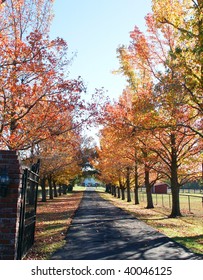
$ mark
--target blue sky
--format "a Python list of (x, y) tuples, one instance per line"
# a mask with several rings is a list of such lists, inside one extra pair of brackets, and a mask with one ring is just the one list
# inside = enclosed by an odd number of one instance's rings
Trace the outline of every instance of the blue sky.
[(129, 33), (133, 29), (136, 24), (143, 32), (145, 28), (144, 16), (151, 10), (151, 0), (55, 0), (54, 9), (55, 16), (51, 28), (51, 38), (61, 37), (67, 41), (70, 53), (78, 52), (69, 70), (70, 72), (70, 78), (76, 78), (80, 76), (83, 78), (88, 88), (89, 94), (93, 93), (95, 88), (99, 88), (103, 87), (108, 91), (108, 95), (113, 98), (117, 98), (125, 87), (125, 80), (122, 76), (113, 75), (111, 71), (118, 69), (119, 66), (117, 57), (116, 50), (119, 45), (128, 44), (130, 40)]

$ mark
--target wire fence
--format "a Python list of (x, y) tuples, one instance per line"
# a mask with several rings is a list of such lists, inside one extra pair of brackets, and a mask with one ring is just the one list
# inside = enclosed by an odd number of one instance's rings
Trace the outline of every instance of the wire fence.
[[(186, 193), (180, 193), (180, 205), (181, 211), (189, 214), (193, 214), (199, 216), (203, 216), (203, 195), (201, 194), (193, 194), (190, 192)], [(152, 194), (154, 206), (158, 206), (167, 208), (171, 209), (172, 205), (172, 196), (171, 192), (166, 194)], [(147, 198), (146, 193), (143, 189), (142, 191), (139, 191), (139, 198), (140, 202), (147, 202)], [(134, 192), (131, 192), (131, 200), (134, 201)], [(127, 192), (125, 189), (125, 197), (127, 197)]]

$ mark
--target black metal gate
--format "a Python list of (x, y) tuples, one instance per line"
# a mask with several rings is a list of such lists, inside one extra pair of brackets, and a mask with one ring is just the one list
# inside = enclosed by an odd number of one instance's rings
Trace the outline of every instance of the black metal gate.
[[(25, 169), (24, 171), (22, 183), (22, 194), (21, 205), (20, 218), (19, 235), (18, 240), (17, 259), (22, 259), (23, 257), (26, 253), (32, 246), (34, 242), (34, 238), (36, 218), (37, 196), (39, 179), (39, 175), (33, 171), (29, 170), (30, 169)], [(39, 170), (35, 170), (36, 172)]]

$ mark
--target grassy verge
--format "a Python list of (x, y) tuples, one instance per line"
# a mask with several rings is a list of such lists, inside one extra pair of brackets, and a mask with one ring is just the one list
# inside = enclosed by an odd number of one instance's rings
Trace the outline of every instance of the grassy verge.
[(79, 206), (83, 193), (80, 191), (74, 191), (72, 193), (55, 198), (46, 202), (39, 202), (37, 209), (37, 217), (35, 237), (35, 242), (33, 246), (25, 257), (24, 260), (44, 260), (49, 259), (52, 253), (59, 248), (65, 244), (65, 237), (67, 230), (70, 225), (75, 212)]
[(149, 225), (173, 239), (188, 248), (193, 252), (203, 254), (203, 227), (202, 216), (188, 215), (188, 214), (182, 217), (174, 219), (168, 218), (169, 213), (170, 215), (170, 210), (166, 208), (161, 207), (157, 207), (153, 209), (145, 209), (146, 203), (141, 202), (139, 205), (134, 205), (133, 202), (128, 203), (112, 196), (106, 193), (99, 193), (103, 198), (111, 201), (114, 205), (123, 209), (129, 212), (139, 219), (145, 222)]

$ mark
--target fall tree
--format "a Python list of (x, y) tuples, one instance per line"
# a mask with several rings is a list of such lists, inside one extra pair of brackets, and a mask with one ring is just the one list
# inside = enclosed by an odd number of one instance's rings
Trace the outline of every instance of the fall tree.
[(203, 99), (202, 95), (203, 87), (203, 55), (202, 51), (203, 47), (203, 21), (202, 17), (203, 9), (203, 4), (201, 0), (188, 0), (184, 1), (176, 0), (171, 1), (167, 0), (160, 0), (162, 1), (153, 0), (152, 5), (154, 18), (156, 22), (156, 26), (162, 31), (168, 29), (172, 30), (176, 39), (174, 47), (170, 49), (169, 55), (170, 59), (169, 59), (173, 64), (173, 70), (178, 78), (180, 85), (184, 88), (185, 100), (195, 113), (196, 120), (192, 125), (188, 126), (188, 124), (182, 124), (183, 126), (187, 126), (193, 131), (197, 133), (202, 137), (202, 125)]
[(83, 88), (82, 80), (69, 80), (66, 74), (69, 63), (67, 56), (67, 43), (62, 39), (58, 38), (50, 41), (48, 33), (50, 22), (52, 15), (51, 9), (52, 1), (44, 0), (27, 0), (23, 1), (10, 0), (5, 3), (1, 9), (0, 39), (0, 66), (1, 72), (0, 83), (1, 87), (0, 94), (0, 107), (1, 111), (0, 118), (0, 143), (2, 148), (17, 149), (27, 149), (44, 140), (56, 134), (63, 133), (71, 127), (65, 127), (64, 123), (66, 112), (72, 113), (76, 113), (76, 107), (83, 107), (80, 94)]
[(45, 141), (39, 143), (35, 148), (34, 154), (31, 158), (26, 151), (26, 154), (28, 157), (26, 161), (29, 166), (39, 158), (40, 160), (40, 176), (42, 192), (42, 201), (46, 201), (46, 182), (48, 182), (49, 188), (49, 198), (52, 199), (58, 195), (56, 187), (57, 185), (60, 186), (64, 184), (67, 185), (72, 182), (75, 177), (81, 173), (80, 164), (81, 160), (79, 152), (81, 143), (80, 131), (76, 130), (70, 130), (63, 134), (50, 138)]
[(49, 184), (49, 189), (50, 199), (57, 195), (56, 186), (72, 182), (76, 175), (81, 173), (80, 163), (81, 159), (79, 154), (81, 141), (81, 128), (84, 123), (91, 122), (91, 117), (95, 114), (97, 105), (93, 102), (85, 103), (82, 97), (82, 93), (85, 89), (83, 81), (81, 77), (74, 79), (69, 79), (69, 69), (70, 63), (73, 58), (69, 58), (68, 49), (68, 45), (62, 38), (50, 39), (49, 34), (50, 24), (53, 16), (52, 11), (53, 0), (6, 0), (0, 7), (0, 73), (0, 148), (20, 151), (21, 158), (30, 165), (38, 159), (41, 161), (40, 178), (43, 196), (42, 200), (46, 201), (46, 194), (45, 189), (47, 181)]
[[(169, 158), (168, 164), (173, 198), (171, 217), (175, 217), (181, 215), (179, 205), (179, 199), (180, 175), (182, 177), (181, 165), (187, 166), (183, 162), (187, 159), (195, 157), (200, 151), (198, 127), (199, 121), (195, 108), (189, 105), (187, 101), (186, 90), (182, 83), (178, 79), (182, 77), (176, 70), (176, 65), (171, 56), (171, 52), (176, 48), (177, 41), (174, 30), (169, 26), (161, 29), (156, 26), (154, 19), (152, 15), (147, 15), (146, 20), (148, 28), (148, 32), (146, 36), (136, 26), (131, 33), (132, 40), (128, 48), (123, 46), (118, 49), (120, 62), (121, 65), (120, 70), (127, 78), (130, 90), (132, 91), (132, 110), (129, 110), (127, 103), (122, 105), (126, 108), (126, 114), (123, 120), (125, 124), (132, 128), (133, 133), (138, 135), (140, 142), (146, 145), (146, 140), (139, 136), (139, 131), (146, 131), (151, 139), (147, 142), (147, 146), (143, 150), (145, 156), (149, 153), (158, 155), (157, 159), (162, 162), (158, 169), (153, 167), (160, 173), (166, 162)], [(149, 185), (147, 170), (149, 170), (148, 161), (146, 161), (145, 184)], [(185, 176), (188, 176), (187, 171)]]
[[(140, 148), (142, 153), (142, 158), (144, 166), (146, 193), (147, 191), (147, 208), (154, 208), (153, 204), (151, 192), (151, 188), (158, 178), (150, 180), (150, 175), (151, 165), (155, 165), (155, 163), (152, 159), (151, 153), (148, 148), (149, 143), (150, 139), (149, 132), (153, 126), (157, 126), (157, 114), (154, 103), (152, 86), (153, 86), (150, 68), (145, 67), (145, 63), (147, 52), (147, 47), (145, 51), (144, 45), (146, 48), (146, 39), (136, 27), (137, 37), (140, 41), (136, 46), (137, 48), (139, 43), (140, 45), (139, 49), (142, 54), (141, 56), (139, 52), (135, 53), (134, 48), (133, 50), (134, 45), (130, 46), (129, 50), (123, 46), (118, 49), (120, 64), (120, 72), (124, 74), (127, 78), (128, 83), (129, 87), (126, 92), (130, 92), (130, 96), (128, 93), (128, 99), (127, 101), (124, 94), (122, 107), (125, 108), (126, 114), (123, 119), (123, 123), (127, 126), (131, 127), (131, 135), (128, 137), (136, 137), (139, 143)], [(143, 130), (147, 130), (147, 137), (143, 140), (144, 135)], [(141, 50), (141, 46), (143, 46), (143, 50)], [(141, 137), (138, 136), (142, 133)]]
[(153, 208), (153, 204), (151, 192), (151, 188), (158, 178), (159, 177), (155, 169), (153, 171), (151, 167), (157, 165), (153, 156), (152, 157), (153, 152), (148, 151), (148, 135), (142, 131), (136, 132), (134, 130), (135, 121), (138, 125), (138, 119), (141, 114), (137, 109), (137, 116), (135, 110), (135, 102), (131, 93), (131, 91), (127, 90), (120, 97), (118, 103), (114, 103), (113, 105), (108, 105), (105, 109), (106, 114), (103, 123), (104, 127), (101, 131), (101, 149), (99, 152), (99, 161), (101, 165), (100, 170), (104, 173), (103, 176), (107, 176), (107, 171), (110, 173), (114, 172), (114, 174), (110, 177), (115, 176), (113, 183), (119, 185), (122, 193), (122, 198), (124, 198), (123, 192), (125, 188), (127, 191), (127, 201), (131, 201), (130, 193), (131, 193), (130, 189), (134, 184), (135, 200), (135, 204), (139, 204), (138, 195), (138, 188), (139, 186), (138, 179), (142, 185), (145, 182), (147, 194), (147, 208)]

